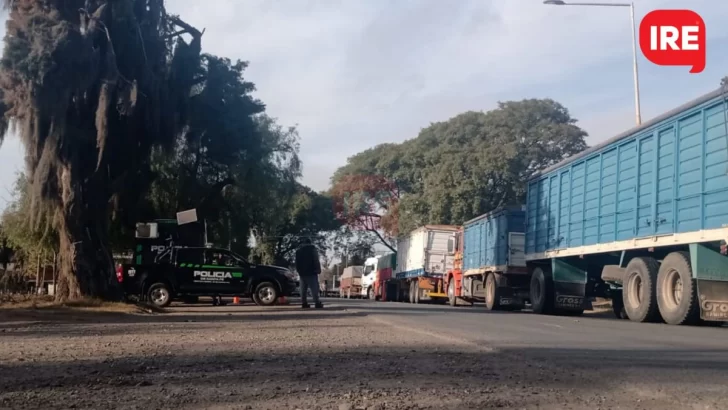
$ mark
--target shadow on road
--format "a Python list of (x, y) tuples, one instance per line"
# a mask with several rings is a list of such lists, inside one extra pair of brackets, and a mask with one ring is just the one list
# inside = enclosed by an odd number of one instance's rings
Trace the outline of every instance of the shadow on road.
[[(258, 400), (302, 398), (322, 402), (344, 398), (354, 401), (367, 397), (370, 402), (392, 400), (400, 390), (427, 391), (435, 389), (443, 393), (471, 395), (484, 408), (534, 406), (554, 391), (565, 392), (568, 400), (578, 408), (590, 408), (600, 403), (578, 398), (581, 394), (601, 400), (601, 396), (632, 382), (662, 384), (666, 389), (678, 382), (693, 389), (692, 394), (700, 394), (701, 389), (715, 392), (728, 384), (728, 357), (721, 352), (701, 351), (593, 351), (566, 349), (516, 349), (492, 353), (469, 353), (453, 350), (416, 350), (401, 346), (355, 350), (324, 350), (313, 347), (307, 351), (244, 352), (189, 355), (135, 356), (99, 361), (75, 361), (4, 364), (0, 366), (0, 398), (22, 397), (31, 405), (46, 392), (60, 399), (66, 394), (91, 389), (95, 392), (83, 406), (98, 408), (111, 397), (117, 402), (130, 403), (143, 396), (147, 407), (166, 407), (218, 403), (252, 403)], [(529, 359), (544, 356), (551, 357), (551, 363), (535, 362)], [(589, 367), (599, 371), (587, 373), (578, 369)], [(675, 374), (683, 375), (676, 381)]]

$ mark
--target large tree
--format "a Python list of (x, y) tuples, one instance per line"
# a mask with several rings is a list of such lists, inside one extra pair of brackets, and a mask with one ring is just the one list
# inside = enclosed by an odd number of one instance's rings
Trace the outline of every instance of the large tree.
[(12, 251), (13, 260), (24, 269), (35, 266), (41, 258), (44, 263), (54, 263), (54, 256), (58, 252), (59, 239), (55, 230), (44, 220), (40, 225), (45, 229), (36, 229), (30, 224), (31, 216), (31, 200), (28, 189), (29, 184), (25, 174), (19, 173), (15, 182), (12, 200), (3, 212), (1, 221), (2, 229), (0, 236), (3, 244)]
[(302, 245), (302, 239), (307, 238), (311, 239), (314, 245), (322, 252), (326, 251), (327, 234), (336, 230), (341, 226), (340, 222), (334, 218), (332, 201), (329, 197), (315, 192), (308, 188), (294, 181), (290, 185), (282, 183), (277, 187), (273, 186), (268, 188), (273, 197), (267, 208), (256, 220), (254, 228), (256, 242), (255, 255), (262, 263), (273, 263), (284, 266), (290, 266), (294, 261), (294, 255), (297, 248)]
[(399, 203), (399, 190), (396, 183), (381, 175), (351, 174), (340, 177), (331, 189), (330, 194), (334, 200), (335, 214), (338, 219), (354, 230), (370, 233), (376, 237), (379, 243), (394, 251), (393, 238), (397, 236), (397, 218)]
[(85, 296), (118, 297), (118, 289), (114, 277), (108, 234), (109, 211), (112, 197), (134, 201), (134, 194), (143, 195), (150, 152), (156, 146), (172, 147), (175, 139), (188, 124), (189, 103), (192, 90), (204, 77), (200, 71), (201, 32), (178, 18), (167, 14), (162, 0), (5, 0), (9, 15), (4, 53), (0, 69), (0, 131), (3, 136), (11, 125), (16, 128), (25, 147), (34, 223), (49, 220), (59, 235), (60, 255), (59, 299)]
[(379, 211), (381, 216), (387, 215), (399, 233), (406, 233), (423, 224), (460, 224), (466, 220), (501, 206), (524, 203), (526, 182), (536, 171), (555, 163), (586, 148), (585, 133), (562, 105), (550, 99), (527, 99), (499, 103), (496, 109), (486, 112), (466, 112), (443, 122), (434, 123), (421, 131), (417, 137), (398, 144), (384, 144), (365, 151), (348, 159), (347, 164), (338, 170), (332, 179), (333, 192), (346, 190), (353, 176), (369, 175), (394, 181), (400, 194), (395, 206)]

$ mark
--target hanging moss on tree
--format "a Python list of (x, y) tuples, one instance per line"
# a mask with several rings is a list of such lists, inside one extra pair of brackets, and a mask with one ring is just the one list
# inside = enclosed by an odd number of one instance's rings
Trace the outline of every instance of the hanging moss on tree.
[(60, 253), (59, 300), (87, 296), (115, 299), (120, 295), (114, 276), (108, 234), (110, 208), (124, 200), (136, 201), (132, 194), (142, 195), (149, 180), (144, 178), (152, 148), (171, 146), (187, 122), (187, 111), (192, 87), (204, 80), (199, 73), (202, 32), (166, 12), (162, 0), (5, 0), (5, 6), (9, 11), (4, 55), (0, 66), (0, 136), (13, 126), (24, 143), (34, 223), (49, 220), (59, 235)]

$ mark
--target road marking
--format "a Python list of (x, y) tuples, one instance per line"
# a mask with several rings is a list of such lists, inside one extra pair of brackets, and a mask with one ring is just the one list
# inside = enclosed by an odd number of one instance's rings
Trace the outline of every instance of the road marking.
[(554, 324), (544, 323), (543, 324), (543, 325), (548, 326), (552, 326), (558, 328), (563, 328), (563, 326)]

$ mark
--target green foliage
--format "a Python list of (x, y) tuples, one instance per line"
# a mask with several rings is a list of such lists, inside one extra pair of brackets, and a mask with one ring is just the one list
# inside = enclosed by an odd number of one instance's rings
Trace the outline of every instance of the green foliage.
[(396, 185), (387, 178), (380, 175), (353, 174), (340, 176), (329, 192), (334, 200), (336, 217), (353, 229), (374, 235), (380, 243), (393, 250), (392, 238), (397, 236), (397, 218), (400, 193)]
[[(39, 229), (30, 223), (31, 207), (31, 200), (29, 196), (27, 187), (28, 183), (26, 176), (21, 173), (16, 180), (13, 193), (13, 200), (4, 211), (1, 221), (2, 229), (0, 235), (2, 243), (3, 263), (8, 263), (12, 260), (20, 265), (36, 267), (39, 256), (42, 262), (49, 263), (53, 261), (53, 254), (58, 251), (58, 236), (54, 229)], [(43, 222), (42, 227), (48, 227), (51, 225)]]
[(396, 220), (397, 232), (406, 233), (424, 224), (460, 224), (466, 220), (501, 206), (524, 203), (527, 180), (536, 172), (586, 148), (585, 133), (562, 105), (550, 99), (528, 99), (498, 103), (498, 108), (488, 112), (466, 112), (444, 122), (435, 123), (422, 130), (418, 137), (399, 144), (383, 144), (349, 158), (347, 164), (336, 171), (332, 179), (334, 189), (352, 175), (374, 175), (394, 181), (400, 193), (400, 201), (389, 210), (390, 219)]
[(256, 243), (254, 254), (256, 260), (266, 263), (273, 263), (284, 266), (293, 265), (295, 251), (302, 243), (303, 238), (310, 238), (315, 246), (319, 249), (319, 253), (323, 253), (326, 249), (327, 233), (337, 230), (341, 225), (339, 221), (334, 218), (332, 199), (316, 192), (294, 181), (287, 184), (283, 183), (273, 187), (269, 191), (272, 200), (264, 211), (260, 213), (260, 217), (255, 219), (254, 228)]
[(37, 230), (23, 232), (18, 221), (30, 221), (47, 235), (42, 238), (58, 238), (60, 269), (59, 298), (97, 297), (117, 299), (120, 290), (113, 271), (112, 250), (126, 250), (131, 246), (135, 222), (171, 217), (178, 211), (194, 208), (208, 222), (209, 240), (247, 255), (247, 239), (253, 231), (266, 238), (283, 238), (262, 253), (267, 260), (287, 259), (298, 235), (313, 235), (336, 228), (329, 200), (299, 185), (300, 165), (297, 130), (279, 126), (275, 120), (264, 115), (264, 104), (251, 96), (256, 87), (242, 77), (247, 63), (201, 53), (202, 32), (175, 16), (167, 15), (163, 0), (24, 0), (4, 2), (9, 12), (4, 54), (0, 63), (0, 142), (11, 125), (17, 129), (26, 151), (27, 173), (24, 194), (8, 215), (4, 228), (23, 251), (29, 250)]
[(361, 265), (368, 258), (374, 256), (374, 245), (380, 241), (376, 236), (370, 232), (358, 230), (353, 230), (349, 225), (345, 225), (330, 235), (327, 242), (329, 248), (332, 252), (332, 256), (340, 261), (339, 264), (354, 265)]

